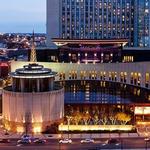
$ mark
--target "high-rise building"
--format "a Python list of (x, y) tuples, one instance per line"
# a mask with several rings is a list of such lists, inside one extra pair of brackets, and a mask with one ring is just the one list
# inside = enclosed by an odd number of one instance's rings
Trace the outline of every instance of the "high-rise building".
[(134, 46), (146, 47), (150, 47), (150, 1), (148, 0), (135, 0), (135, 10), (134, 8), (135, 12), (134, 11), (135, 15), (135, 19), (134, 32)]
[(133, 44), (133, 29), (134, 25), (133, 0), (52, 0), (47, 0), (47, 40), (48, 46), (52, 46), (51, 38), (75, 39), (110, 39), (125, 38), (129, 39), (129, 45), (132, 46)]
[(150, 47), (150, 0), (47, 0), (47, 46), (54, 46), (51, 41), (52, 38), (73, 39), (116, 39), (125, 38), (129, 39), (128, 46), (141, 47)]

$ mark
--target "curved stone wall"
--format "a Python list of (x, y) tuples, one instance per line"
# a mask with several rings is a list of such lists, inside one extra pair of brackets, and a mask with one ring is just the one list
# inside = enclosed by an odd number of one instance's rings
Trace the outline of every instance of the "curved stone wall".
[(31, 132), (31, 130), (34, 132), (40, 132), (46, 128), (49, 125), (55, 122), (59, 122), (63, 119), (64, 113), (64, 89), (57, 90), (48, 92), (26, 93), (8, 91), (6, 87), (3, 91), (3, 118), (4, 124), (6, 128), (14, 131), (21, 132), (21, 130), (25, 130), (25, 122), (28, 122), (29, 129), (27, 130)]
[[(150, 89), (150, 62), (146, 62), (128, 63), (104, 63), (90, 64), (86, 64), (80, 63), (82, 64), (72, 63), (42, 63), (42, 62), (38, 64), (40, 64), (44, 66), (44, 67), (51, 68), (51, 69), (56, 71), (59, 75), (56, 78), (56, 80), (75, 80), (86, 79), (86, 80), (90, 79), (97, 80), (118, 82), (127, 84), (144, 88)], [(13, 72), (16, 68), (17, 67), (22, 67), (25, 63), (29, 63), (27, 62), (12, 62), (11, 65), (11, 69)]]

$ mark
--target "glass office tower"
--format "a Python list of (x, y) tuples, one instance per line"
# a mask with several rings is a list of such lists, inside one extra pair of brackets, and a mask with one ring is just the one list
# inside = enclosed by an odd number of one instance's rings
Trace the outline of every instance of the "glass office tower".
[(72, 0), (62, 0), (61, 25), (61, 37), (71, 39), (71, 38), (76, 39), (101, 39), (124, 38), (128, 38), (130, 39), (130, 43), (131, 45), (133, 30), (133, 16), (132, 11), (133, 13), (132, 1), (130, 0)]
[(150, 47), (150, 0), (135, 0), (135, 18), (134, 33), (135, 33), (134, 36), (134, 46), (146, 47)]
[(52, 38), (73, 39), (116, 39), (125, 38), (129, 39), (129, 46), (140, 47), (150, 47), (150, 0), (47, 0), (47, 40), (50, 45), (50, 43)]
[(133, 46), (133, 41), (134, 19), (134, 1), (132, 0), (55, 0), (54, 4), (52, 0), (47, 0), (47, 36), (49, 41), (47, 42), (50, 42), (50, 38), (76, 39), (112, 39), (125, 38), (129, 39), (129, 46)]

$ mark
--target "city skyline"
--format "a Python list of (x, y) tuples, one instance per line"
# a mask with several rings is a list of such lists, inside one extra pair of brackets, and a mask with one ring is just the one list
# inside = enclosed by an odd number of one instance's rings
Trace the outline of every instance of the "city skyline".
[(34, 27), (35, 32), (40, 33), (45, 33), (46, 31), (46, 0), (42, 1), (40, 0), (36, 0), (28, 1), (30, 0), (23, 1), (17, 0), (13, 0), (13, 2), (12, 2), (8, 0), (4, 0), (6, 1), (2, 1), (0, 7), (0, 33), (31, 33)]
[(127, 149), (137, 149), (146, 150), (150, 149), (150, 62), (150, 0), (43, 0), (27, 0), (23, 1), (17, 0), (6, 0), (1, 2), (0, 9), (0, 150), (30, 149), (49, 150), (59, 150), (66, 149), (70, 150)]

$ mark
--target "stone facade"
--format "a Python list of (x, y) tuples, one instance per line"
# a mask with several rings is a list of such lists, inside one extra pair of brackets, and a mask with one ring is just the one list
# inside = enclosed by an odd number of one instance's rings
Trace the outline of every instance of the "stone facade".
[[(80, 63), (82, 64), (74, 63), (38, 63), (44, 65), (45, 67), (50, 68), (55, 71), (58, 72), (58, 75), (55, 80), (59, 81), (62, 80), (79, 80), (84, 79), (89, 80), (96, 80), (109, 81), (123, 83), (135, 86), (140, 86), (138, 87), (146, 88), (150, 89), (150, 62), (141, 62), (137, 63), (106, 63), (88, 64)], [(22, 67), (25, 63), (26, 62), (12, 62), (11, 67), (11, 68), (13, 72), (16, 68), (16, 66)]]
[(64, 114), (64, 89), (55, 90), (55, 91), (31, 93), (15, 92), (9, 91), (6, 87), (3, 91), (3, 120), (5, 128), (9, 130), (20, 132), (26, 129), (26, 123), (28, 123), (28, 132), (40, 132), (44, 130), (48, 126), (55, 122), (60, 122), (63, 118)]

